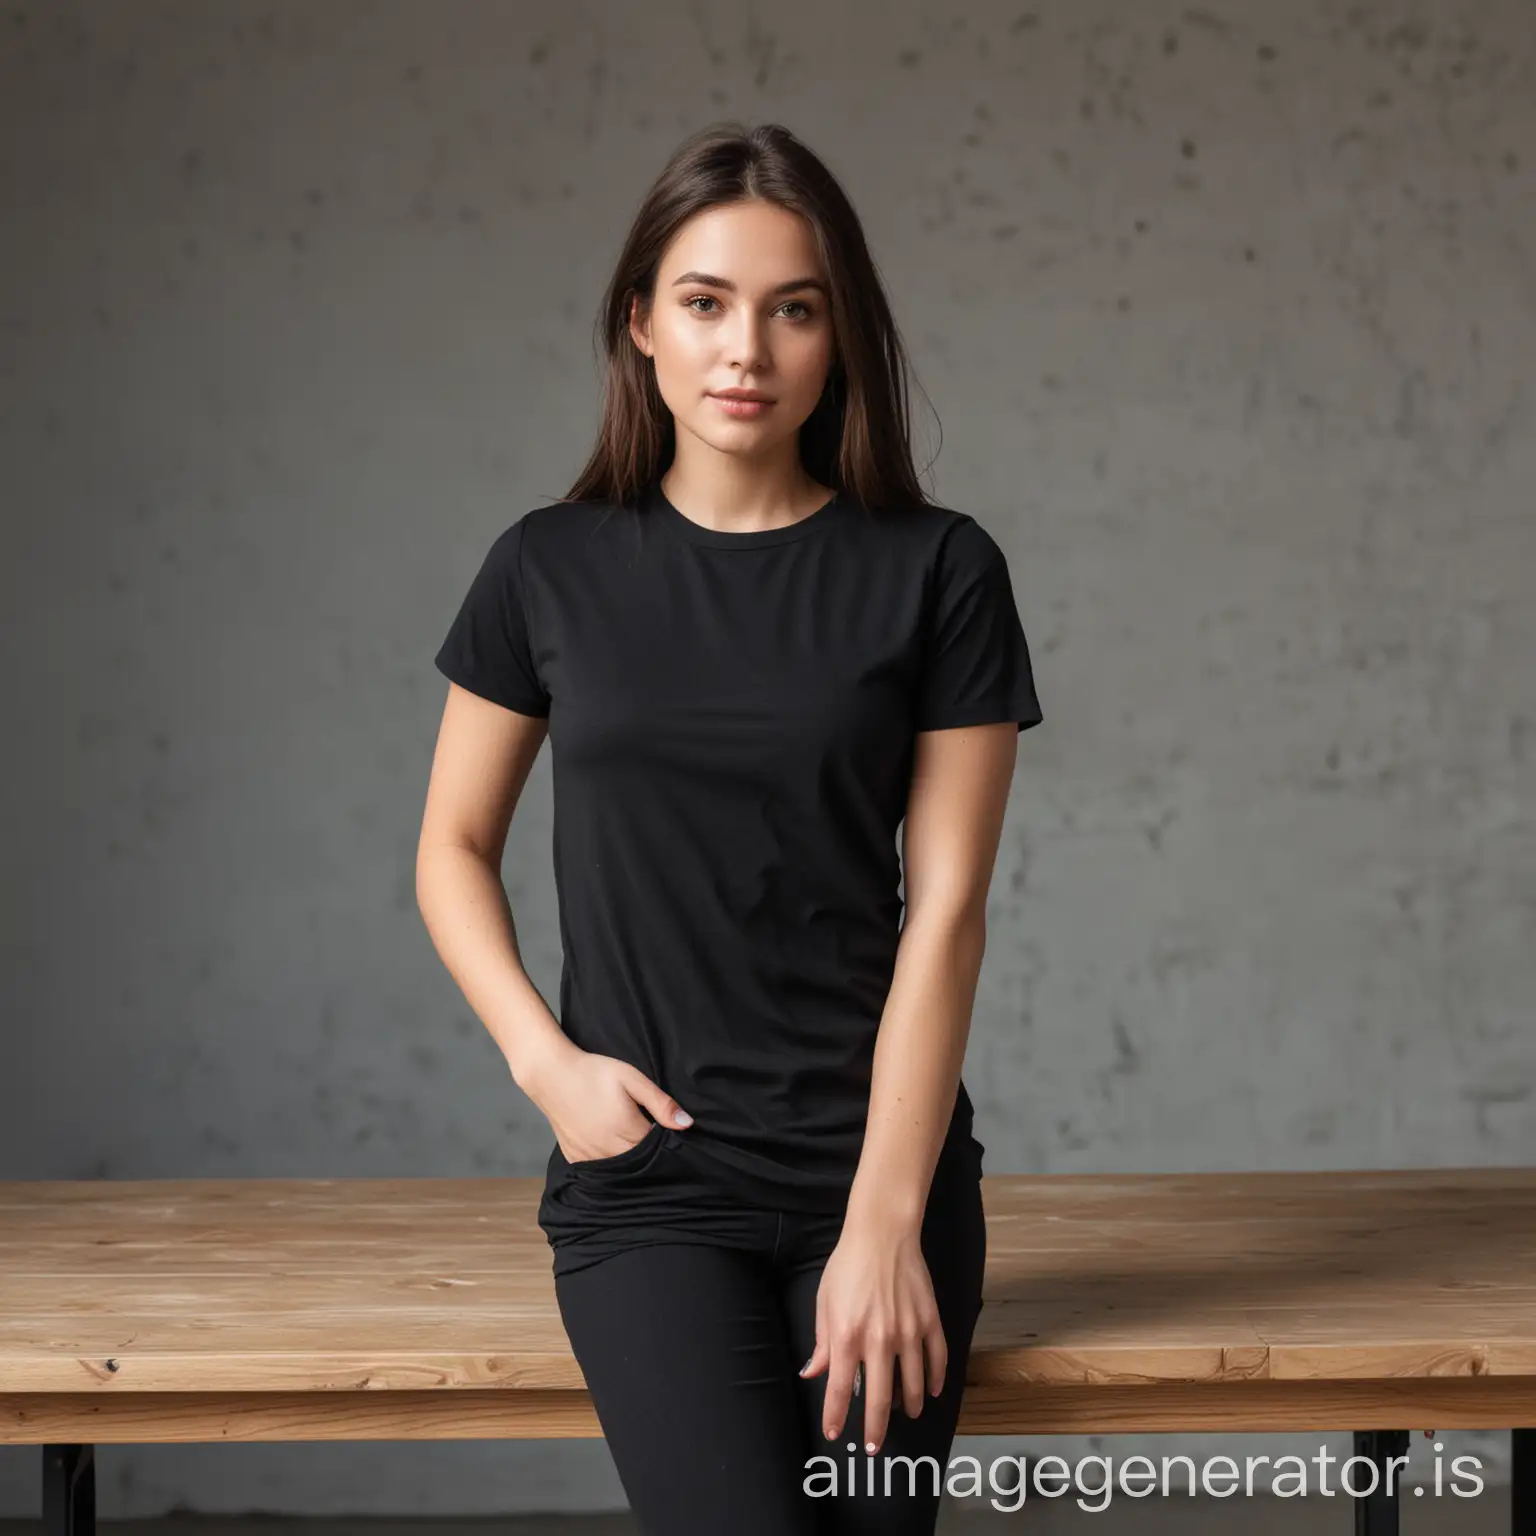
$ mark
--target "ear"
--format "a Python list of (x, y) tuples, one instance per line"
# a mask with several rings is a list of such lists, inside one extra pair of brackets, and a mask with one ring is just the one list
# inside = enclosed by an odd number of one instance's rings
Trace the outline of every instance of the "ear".
[(646, 356), (651, 356), (650, 325), (650, 317), (641, 304), (640, 295), (632, 292), (628, 325), (628, 330), (635, 345)]

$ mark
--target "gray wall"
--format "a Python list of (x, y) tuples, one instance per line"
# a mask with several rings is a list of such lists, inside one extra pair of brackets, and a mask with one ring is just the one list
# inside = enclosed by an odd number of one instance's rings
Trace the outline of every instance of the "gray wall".
[[(486, 546), (513, 516), (566, 490), (597, 421), (590, 320), (640, 193), (681, 134), (717, 116), (782, 119), (824, 153), (857, 202), (944, 438), (932, 490), (982, 519), (1008, 550), (1048, 722), (1022, 742), (967, 1070), (991, 1171), (1320, 1168), (1536, 1161), (1533, 513), (1536, 322), (1536, 13), (1522, 0), (1447, 5), (1047, 3), (686, 4), (11, 2), (0, 19), (0, 219), (6, 752), (0, 1178), (538, 1174), (550, 1137), (435, 956), (413, 901), (413, 853), (444, 684), (430, 659)], [(101, 1510), (474, 1511), (622, 1503), (602, 1444), (105, 1448)], [(505, 871), (536, 983), (553, 999), (559, 971), (546, 752), (511, 833)], [(0, 1513), (35, 1511), (35, 1453), (0, 1453)], [(1051, 1444), (969, 1441), (975, 1455)], [(939, 436), (919, 397), (925, 457)], [(1496, 1465), (1501, 1438), (1467, 1436)]]

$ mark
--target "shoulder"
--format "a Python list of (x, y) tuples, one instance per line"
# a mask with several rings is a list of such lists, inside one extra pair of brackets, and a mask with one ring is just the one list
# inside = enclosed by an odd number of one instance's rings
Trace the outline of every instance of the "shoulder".
[(492, 553), (502, 563), (519, 571), (534, 561), (559, 560), (577, 551), (591, 533), (616, 514), (616, 509), (608, 503), (599, 501), (573, 501), (542, 504), (518, 513), (494, 539)]
[(980, 520), (963, 510), (934, 503), (922, 503), (882, 510), (872, 523), (879, 533), (910, 547), (930, 574), (977, 572), (1006, 562), (1002, 547)]

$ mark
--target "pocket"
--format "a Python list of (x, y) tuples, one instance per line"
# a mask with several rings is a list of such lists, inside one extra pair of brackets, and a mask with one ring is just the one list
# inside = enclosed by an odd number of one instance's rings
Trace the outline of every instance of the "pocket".
[(567, 1167), (576, 1174), (603, 1173), (629, 1167), (644, 1160), (649, 1153), (653, 1151), (661, 1139), (664, 1129), (660, 1122), (653, 1121), (647, 1130), (638, 1141), (620, 1152), (605, 1157), (572, 1161), (567, 1159)]

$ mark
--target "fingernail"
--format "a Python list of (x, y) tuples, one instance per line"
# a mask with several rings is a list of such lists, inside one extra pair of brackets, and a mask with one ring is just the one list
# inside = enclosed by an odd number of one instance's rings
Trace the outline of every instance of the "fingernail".
[(809, 1368), (814, 1358), (814, 1353), (813, 1356), (808, 1358), (799, 1370), (799, 1374), (803, 1375)]
[(877, 1448), (875, 1443), (871, 1441), (866, 1443), (865, 1448), (867, 1453), (874, 1454)]
[(693, 1124), (693, 1118), (685, 1111), (680, 1109), (674, 1112), (674, 1121), (677, 1125), (685, 1127)]

